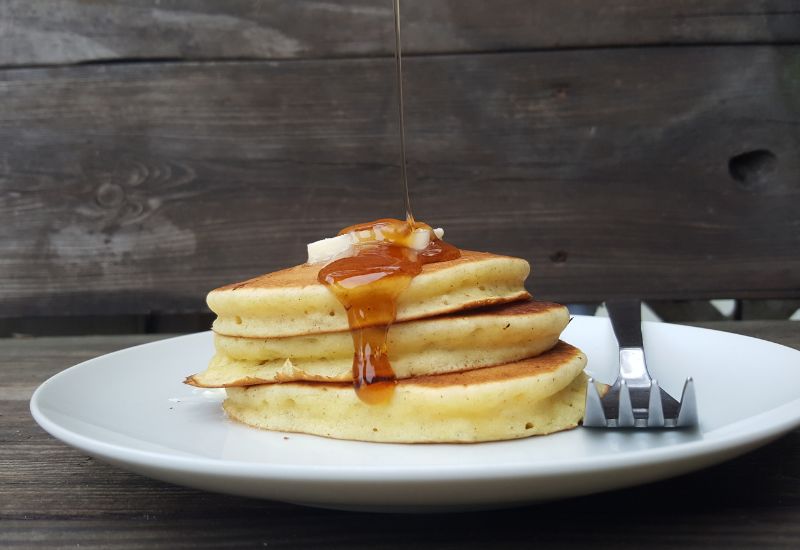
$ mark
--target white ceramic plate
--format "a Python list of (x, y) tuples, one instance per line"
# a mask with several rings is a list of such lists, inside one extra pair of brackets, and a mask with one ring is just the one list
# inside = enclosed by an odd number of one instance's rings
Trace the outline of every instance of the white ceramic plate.
[[(210, 332), (180, 337), (123, 350), (82, 363), (54, 376), (37, 389), (30, 403), (35, 420), (52, 435), (90, 455), (129, 470), (166, 481), (208, 490), (334, 508), (380, 511), (413, 511), (490, 508), (586, 494), (658, 480), (705, 467), (742, 454), (800, 426), (800, 351), (755, 339), (714, 331), (656, 323), (644, 323), (644, 335), (651, 370), (666, 390), (678, 396), (684, 379), (691, 374), (696, 382), (701, 427), (696, 431), (634, 432), (599, 431), (580, 428), (549, 436), (504, 442), (467, 445), (412, 445), (360, 443), (250, 429), (227, 419), (221, 409), (222, 391), (198, 390), (182, 384), (183, 377), (203, 369), (213, 350)], [(612, 381), (616, 367), (616, 342), (607, 319), (576, 316), (562, 338), (586, 351), (590, 371), (599, 380)]]

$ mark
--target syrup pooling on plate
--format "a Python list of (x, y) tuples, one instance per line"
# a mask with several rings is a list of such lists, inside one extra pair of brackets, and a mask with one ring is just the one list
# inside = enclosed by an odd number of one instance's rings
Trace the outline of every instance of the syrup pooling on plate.
[[(428, 225), (419, 222), (382, 219), (376, 221), (352, 226), (342, 230), (341, 234), (353, 232), (357, 238), (354, 255), (334, 261), (320, 270), (318, 280), (332, 291), (345, 308), (354, 345), (353, 374), (355, 391), (363, 401), (374, 404), (388, 401), (392, 395), (396, 380), (388, 356), (387, 336), (389, 328), (396, 318), (397, 299), (421, 270), (424, 264), (452, 260), (461, 256), (459, 249), (438, 239)], [(411, 247), (415, 230), (420, 229), (430, 231), (430, 242), (421, 251)]]

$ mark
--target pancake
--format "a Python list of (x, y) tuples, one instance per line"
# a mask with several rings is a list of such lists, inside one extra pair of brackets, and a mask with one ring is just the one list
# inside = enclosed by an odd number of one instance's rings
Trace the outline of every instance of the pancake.
[[(478, 309), (432, 318), (393, 324), (389, 330), (388, 349), (392, 367), (398, 379), (468, 370), (507, 363), (538, 355), (553, 347), (569, 321), (567, 307), (549, 302), (525, 301)], [(202, 387), (226, 387), (301, 380), (324, 381), (352, 381), (353, 343), (350, 333), (339, 332), (315, 335), (268, 339), (256, 339), (215, 335), (216, 353), (206, 371), (188, 378), (187, 383)]]
[[(305, 264), (268, 274), (240, 283), (222, 287), (210, 292), (207, 298), (208, 306), (217, 316), (212, 329), (219, 335), (256, 338), (272, 338), (348, 331), (349, 327), (346, 311), (331, 291), (316, 280), (321, 265)], [(529, 263), (522, 259), (485, 253), (462, 250), (462, 256), (458, 259), (425, 265), (398, 298), (396, 321), (404, 321), (434, 316), (488, 305), (512, 302), (530, 297), (523, 284), (530, 271)]]
[(586, 362), (586, 356), (573, 346), (559, 342), (553, 349), (535, 358), (465, 372), (418, 377), (398, 381), (393, 397), (384, 405), (369, 405), (359, 400), (350, 384), (302, 382), (257, 385), (244, 388), (228, 388), (224, 408), (231, 418), (252, 426), (270, 430), (305, 433), (334, 438), (379, 442), (428, 443), (497, 441), (546, 434), (575, 427), (583, 416), (586, 382), (586, 376), (581, 372)]

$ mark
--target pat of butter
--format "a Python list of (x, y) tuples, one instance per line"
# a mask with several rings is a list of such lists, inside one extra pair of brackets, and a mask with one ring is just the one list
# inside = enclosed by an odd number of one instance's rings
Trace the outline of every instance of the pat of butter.
[[(354, 232), (312, 242), (307, 245), (308, 257), (307, 263), (311, 264), (328, 263), (346, 257), (352, 256), (355, 252), (355, 246), (360, 240)], [(424, 250), (428, 245), (431, 238), (431, 232), (426, 229), (415, 229), (411, 239), (410, 248), (417, 250)], [(443, 237), (445, 231), (441, 228), (437, 228), (432, 231), (438, 239)], [(362, 231), (360, 236), (364, 239), (370, 236), (370, 231)]]
[(352, 233), (347, 233), (336, 237), (323, 239), (307, 244), (308, 258), (307, 263), (312, 264), (328, 262), (353, 255), (354, 251), (355, 240)]

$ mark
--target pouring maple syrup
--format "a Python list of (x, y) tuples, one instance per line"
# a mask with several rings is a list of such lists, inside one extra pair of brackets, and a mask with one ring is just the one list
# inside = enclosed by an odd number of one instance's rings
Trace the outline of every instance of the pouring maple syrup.
[(404, 195), (404, 202), (406, 218), (407, 222), (413, 225), (414, 219), (411, 208), (410, 198), (407, 177), (404, 123), (403, 87), (402, 68), (401, 26), (400, 25), (400, 0), (393, 0), (394, 25), (395, 37), (395, 56), (396, 82), (398, 105), (398, 113), (399, 129), (401, 178)]
[[(392, 397), (396, 382), (396, 377), (389, 360), (388, 331), (396, 316), (398, 298), (425, 264), (455, 259), (461, 256), (459, 249), (439, 239), (428, 225), (414, 220), (411, 208), (406, 169), (402, 84), (402, 63), (399, 0), (393, 0), (395, 31), (395, 54), (400, 137), (401, 176), (407, 220), (382, 219), (345, 228), (339, 234), (353, 233), (357, 239), (354, 255), (337, 260), (323, 267), (318, 274), (318, 280), (332, 291), (345, 308), (354, 345), (353, 374), (355, 392), (363, 402), (373, 404), (385, 403)], [(428, 231), (430, 236), (426, 247), (418, 250), (412, 246), (416, 230)]]

